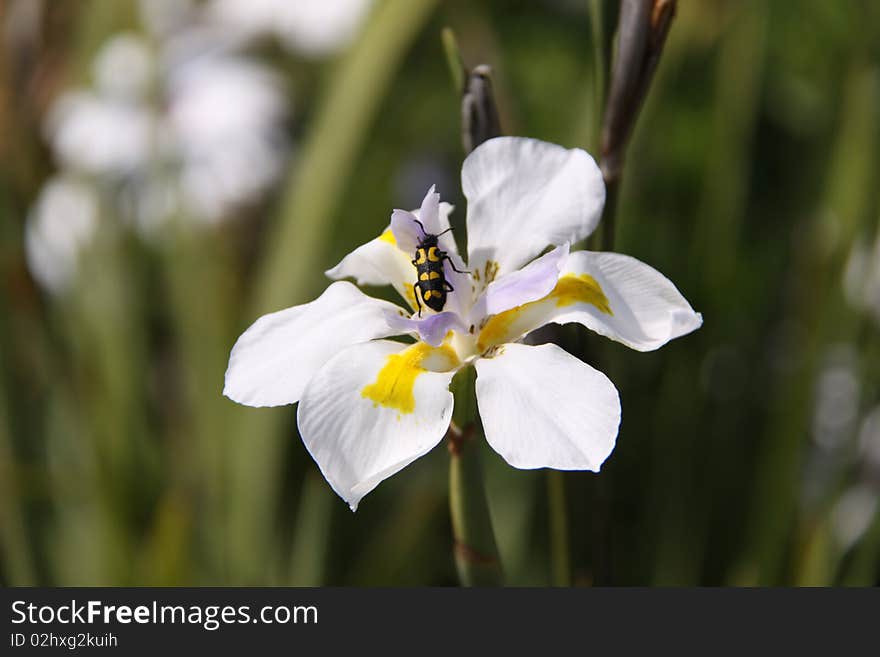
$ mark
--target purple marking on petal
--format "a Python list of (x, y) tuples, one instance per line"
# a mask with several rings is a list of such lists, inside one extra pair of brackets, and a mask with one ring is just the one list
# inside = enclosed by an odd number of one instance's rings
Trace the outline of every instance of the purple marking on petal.
[[(419, 210), (412, 212), (396, 209), (392, 212), (391, 223), (391, 229), (399, 248), (408, 253), (415, 253), (418, 243), (428, 234), (439, 235), (449, 226), (441, 224), (440, 215), (440, 194), (435, 192), (435, 186), (432, 185), (423, 200)], [(444, 224), (448, 223), (448, 219), (445, 219)], [(453, 247), (452, 252), (458, 252)], [(452, 206), (445, 204), (449, 207), (450, 212)], [(450, 243), (454, 245), (454, 239)]]
[(428, 191), (422, 202), (419, 213), (419, 219), (425, 227), (425, 232), (429, 234), (439, 234), (442, 230), (440, 225), (439, 212), (440, 194), (435, 192), (435, 187), (433, 184)]
[(423, 341), (435, 347), (440, 346), (450, 330), (456, 329), (463, 331), (467, 329), (457, 314), (449, 311), (443, 312), (421, 319), (404, 317), (392, 311), (388, 311), (385, 315), (386, 320), (390, 328), (408, 333), (417, 333)]
[(565, 243), (533, 261), (521, 269), (504, 275), (490, 284), (476, 302), (472, 319), (478, 322), (485, 317), (497, 314), (526, 303), (540, 299), (550, 293), (556, 284), (563, 264), (569, 253), (569, 244)]
[(398, 248), (409, 254), (414, 254), (416, 250), (417, 246), (423, 235), (414, 215), (410, 212), (404, 210), (396, 209), (392, 212), (391, 221), (391, 230), (397, 243)]

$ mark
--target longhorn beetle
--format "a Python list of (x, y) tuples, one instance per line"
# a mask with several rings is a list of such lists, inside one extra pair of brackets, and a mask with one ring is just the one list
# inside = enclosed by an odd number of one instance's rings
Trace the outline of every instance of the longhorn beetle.
[(423, 235), (417, 245), (415, 255), (411, 262), (416, 267), (418, 279), (414, 286), (414, 295), (418, 308), (418, 316), (421, 317), (422, 303), (419, 299), (419, 292), (425, 305), (438, 312), (442, 311), (445, 304), (448, 292), (454, 291), (453, 287), (445, 278), (443, 266), (443, 261), (449, 261), (453, 270), (459, 273), (470, 273), (470, 272), (458, 270), (447, 252), (440, 250), (438, 244), (438, 238), (447, 232), (452, 231), (451, 227), (438, 234), (431, 234), (426, 231), (423, 224), (418, 219), (414, 219), (421, 229)]

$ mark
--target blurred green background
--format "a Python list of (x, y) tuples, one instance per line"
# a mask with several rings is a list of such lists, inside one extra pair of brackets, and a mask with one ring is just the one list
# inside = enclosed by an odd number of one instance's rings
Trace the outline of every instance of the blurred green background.
[[(0, 581), (5, 585), (451, 585), (457, 583), (451, 550), (446, 449), (436, 449), (375, 489), (354, 515), (323, 480), (296, 434), (295, 408), (250, 409), (220, 396), (228, 355), (235, 338), (260, 314), (310, 300), (327, 286), (322, 272), (385, 227), (392, 207), (416, 207), (430, 183), (458, 207), (452, 221), (462, 225), (460, 106), (441, 47), (441, 28), (454, 29), (467, 65), (491, 64), (503, 131), (596, 151), (593, 49), (588, 0), (376, 0), (338, 45), (316, 54), (302, 40), (261, 33), (232, 39), (208, 18), (206, 2), (151, 28), (146, 16), (175, 4), (157, 0), (10, 1), (3, 3), (0, 104)], [(880, 2), (709, 0), (681, 3), (630, 147), (621, 191), (616, 248), (666, 273), (705, 319), (702, 329), (653, 353), (640, 354), (578, 328), (565, 337), (580, 341), (620, 390), (623, 417), (617, 446), (601, 472), (563, 474), (569, 569), (551, 539), (551, 499), (559, 490), (545, 471), (515, 471), (488, 448), (483, 450), (489, 501), (508, 584), (692, 585), (753, 584), (876, 585), (880, 563), (880, 243), (877, 230), (880, 213)], [(160, 54), (172, 32), (206, 30), (225, 47), (270, 72), (279, 107), (269, 149), (279, 165), (275, 176), (204, 222), (173, 204), (148, 231), (141, 229), (124, 191), (156, 170), (177, 190), (180, 160), (153, 147), (135, 175), (77, 170), (75, 177), (97, 199), (87, 238), (72, 237), (64, 202), (51, 225), (66, 248), (50, 252), (49, 265), (67, 262), (63, 284), (45, 284), (26, 245), (47, 180), (71, 168), (52, 137), (52, 118), (65, 91), (100, 87), (94, 59), (119, 32), (139, 35)], [(143, 101), (161, 115), (175, 106), (154, 83)], [(125, 152), (128, 142), (113, 123), (97, 133)], [(208, 125), (222, 103), (204, 103), (194, 125)], [(331, 10), (315, 28), (301, 15), (306, 35), (330, 26)], [(340, 2), (340, 12), (352, 18), (354, 2)]]

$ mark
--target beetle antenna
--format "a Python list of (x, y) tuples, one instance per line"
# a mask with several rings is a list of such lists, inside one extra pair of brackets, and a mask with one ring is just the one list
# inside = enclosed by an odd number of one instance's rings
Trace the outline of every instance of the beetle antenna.
[(420, 227), (423, 234), (426, 238), (428, 234), (424, 226), (420, 220), (416, 218), (412, 218)]
[(436, 235), (439, 236), (444, 235), (444, 234), (453, 230), (453, 227), (451, 227), (447, 229)]

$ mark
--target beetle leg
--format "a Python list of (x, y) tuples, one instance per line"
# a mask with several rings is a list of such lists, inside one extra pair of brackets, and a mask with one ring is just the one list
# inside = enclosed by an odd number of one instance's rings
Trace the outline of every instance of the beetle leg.
[(416, 301), (418, 310), (418, 316), (421, 317), (422, 304), (419, 298), (419, 294), (422, 293), (421, 282), (417, 282), (413, 287), (413, 295)]
[(454, 292), (454, 288), (448, 281), (444, 279), (444, 283), (446, 287), (446, 291), (449, 292)]
[(466, 271), (458, 270), (455, 265), (453, 261), (446, 252), (442, 252), (441, 261), (445, 260), (449, 262), (451, 267), (455, 272), (460, 273), (470, 274), (470, 271)]

